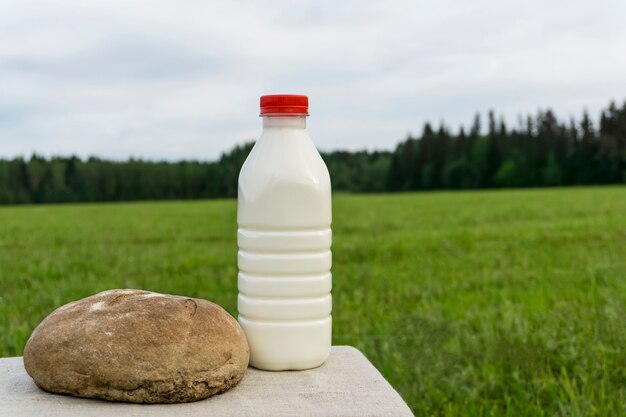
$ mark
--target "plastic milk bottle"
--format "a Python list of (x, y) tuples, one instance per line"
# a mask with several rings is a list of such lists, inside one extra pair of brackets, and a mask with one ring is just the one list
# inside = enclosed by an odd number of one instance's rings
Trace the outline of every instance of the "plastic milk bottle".
[(270, 95), (260, 97), (263, 131), (240, 171), (238, 191), (238, 293), (239, 322), (246, 334), (250, 346), (252, 367), (267, 370), (298, 370), (318, 367), (328, 358), (331, 344), (331, 224), (331, 186), (328, 170), (306, 131), (306, 117), (308, 113), (308, 97), (299, 95)]

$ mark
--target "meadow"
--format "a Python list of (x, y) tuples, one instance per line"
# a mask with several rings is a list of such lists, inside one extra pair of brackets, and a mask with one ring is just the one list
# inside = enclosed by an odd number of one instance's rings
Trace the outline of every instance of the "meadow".
[[(626, 415), (626, 187), (585, 188), (497, 191), (417, 193), (386, 195), (334, 195), (333, 230), (333, 344), (351, 344), (361, 350), (396, 388), (418, 416), (613, 416)], [(31, 331), (53, 309), (65, 303), (109, 288), (138, 288), (210, 299), (236, 315), (236, 200), (23, 206), (0, 207), (0, 356), (19, 356)]]

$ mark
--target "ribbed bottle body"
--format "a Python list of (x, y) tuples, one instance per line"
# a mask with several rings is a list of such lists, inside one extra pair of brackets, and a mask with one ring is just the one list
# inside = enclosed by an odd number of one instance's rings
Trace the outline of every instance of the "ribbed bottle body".
[(239, 177), (238, 216), (238, 282), (239, 294), (238, 299), (239, 321), (247, 336), (251, 351), (251, 365), (261, 369), (273, 370), (306, 369), (321, 365), (329, 355), (331, 341), (332, 280), (331, 275), (331, 199), (329, 173), (305, 130), (288, 125), (266, 129), (243, 166)]

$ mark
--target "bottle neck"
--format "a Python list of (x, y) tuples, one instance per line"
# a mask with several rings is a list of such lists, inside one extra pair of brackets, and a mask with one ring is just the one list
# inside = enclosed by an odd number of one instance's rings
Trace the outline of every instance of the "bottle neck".
[(263, 128), (266, 129), (280, 128), (299, 129), (306, 129), (306, 116), (304, 115), (275, 116), (263, 116)]

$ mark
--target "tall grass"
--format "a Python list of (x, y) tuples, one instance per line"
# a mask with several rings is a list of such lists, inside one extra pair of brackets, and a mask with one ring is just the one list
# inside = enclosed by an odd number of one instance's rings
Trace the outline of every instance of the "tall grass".
[[(626, 187), (382, 195), (334, 195), (333, 344), (351, 344), (362, 350), (406, 400), (416, 415), (467, 416), (626, 416)], [(62, 304), (109, 288), (139, 288), (211, 299), (236, 315), (236, 202), (231, 200), (216, 201), (13, 207), (0, 208), (0, 356), (19, 355), (31, 331), (47, 313)]]

